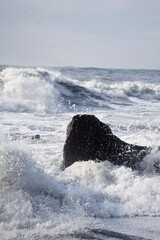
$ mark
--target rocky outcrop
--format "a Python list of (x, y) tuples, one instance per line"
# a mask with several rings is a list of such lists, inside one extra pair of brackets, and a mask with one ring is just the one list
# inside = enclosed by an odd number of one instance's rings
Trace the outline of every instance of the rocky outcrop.
[(126, 143), (113, 134), (109, 126), (102, 122), (97, 118), (93, 115), (89, 115), (83, 114), (85, 115), (77, 115), (73, 117), (67, 128), (67, 135), (63, 151), (63, 167), (65, 168), (77, 161), (86, 161), (90, 160), (103, 161), (107, 160), (112, 162), (113, 164), (120, 165), (124, 165), (133, 169), (133, 170), (138, 169), (140, 163), (146, 155), (150, 152), (150, 148), (144, 146), (140, 146)]

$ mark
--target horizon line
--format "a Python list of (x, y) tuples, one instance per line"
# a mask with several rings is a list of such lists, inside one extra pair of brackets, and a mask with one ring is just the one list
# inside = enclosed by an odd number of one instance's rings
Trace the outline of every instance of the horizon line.
[(118, 67), (105, 67), (89, 66), (81, 66), (65, 65), (56, 65), (58, 66), (54, 65), (53, 66), (49, 65), (31, 65), (25, 64), (27, 65), (21, 64), (23, 65), (19, 64), (0, 64), (0, 67), (15, 67), (19, 68), (17, 67), (28, 68), (37, 68), (39, 67), (46, 68), (44, 67), (49, 68), (71, 68), (88, 69), (103, 69), (120, 70), (147, 70), (156, 71), (160, 71), (160, 69), (156, 68), (136, 68), (128, 67), (130, 68)]

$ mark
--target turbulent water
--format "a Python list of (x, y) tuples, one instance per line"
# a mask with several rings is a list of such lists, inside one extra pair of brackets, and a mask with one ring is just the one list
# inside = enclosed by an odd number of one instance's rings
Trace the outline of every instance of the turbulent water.
[[(160, 70), (123, 70), (88, 68), (36, 68), (0, 67), (0, 124), (1, 128), (0, 135), (0, 239), (4, 240), (19, 239), (33, 240), (74, 239), (156, 239), (160, 239), (160, 175), (154, 168), (154, 163), (160, 161), (160, 152), (156, 151), (160, 143)], [(123, 166), (116, 166), (107, 161), (98, 163), (91, 160), (87, 162), (77, 162), (63, 171), (61, 170), (63, 147), (66, 136), (66, 127), (76, 113), (84, 113), (93, 114), (111, 127), (113, 133), (126, 142), (146, 146), (152, 146), (153, 150), (142, 162), (143, 169), (139, 172)], [(33, 139), (36, 134), (40, 134), (40, 139)]]

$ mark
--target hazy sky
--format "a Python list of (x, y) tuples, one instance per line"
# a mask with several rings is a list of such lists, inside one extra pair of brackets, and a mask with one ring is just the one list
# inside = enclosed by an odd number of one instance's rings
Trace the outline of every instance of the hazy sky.
[(0, 0), (0, 64), (48, 66), (66, 66), (120, 68), (139, 68), (160, 69), (160, 0)]

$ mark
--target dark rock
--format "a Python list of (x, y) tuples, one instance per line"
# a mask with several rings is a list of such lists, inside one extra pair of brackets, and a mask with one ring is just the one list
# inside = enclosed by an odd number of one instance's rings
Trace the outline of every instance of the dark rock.
[(92, 160), (103, 161), (107, 160), (112, 162), (113, 164), (120, 165), (124, 165), (133, 169), (133, 170), (138, 169), (140, 163), (146, 155), (150, 152), (150, 148), (144, 146), (140, 146), (126, 143), (114, 135), (111, 130), (109, 126), (102, 122), (97, 118), (93, 115), (75, 115), (72, 119), (67, 128), (67, 136), (63, 151), (63, 167), (65, 168), (77, 161), (85, 161)]
[(33, 140), (36, 139), (40, 139), (40, 135), (38, 134), (33, 136), (32, 137), (31, 139)]

